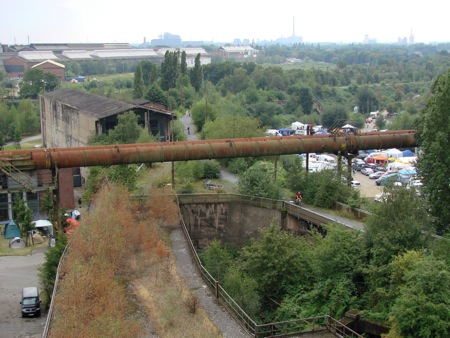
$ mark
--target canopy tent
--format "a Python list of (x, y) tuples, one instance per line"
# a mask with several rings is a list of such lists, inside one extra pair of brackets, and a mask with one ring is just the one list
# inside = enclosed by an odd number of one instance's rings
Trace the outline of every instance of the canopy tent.
[(297, 122), (293, 122), (291, 125), (291, 129), (297, 130), (295, 129), (303, 129), (305, 128), (305, 124), (304, 124), (300, 122), (296, 121)]
[(11, 220), (7, 223), (6, 224), (4, 230), (4, 238), (7, 239), (17, 237), (21, 238), (22, 237), (20, 229), (17, 223), (14, 222), (14, 220)]
[(350, 124), (346, 124), (340, 128), (344, 129), (355, 129), (356, 127)]
[(44, 230), (43, 231), (53, 236), (54, 234), (53, 229), (53, 225), (50, 221), (46, 220), (39, 220), (32, 222), (32, 224), (36, 229)]
[(386, 154), (388, 158), (392, 158), (396, 159), (402, 157), (403, 155), (402, 151), (401, 151), (397, 149), (393, 148), (394, 149), (390, 149), (386, 150)]
[(372, 160), (383, 162), (385, 162), (389, 159), (385, 156), (381, 155), (376, 155), (372, 157), (374, 159)]

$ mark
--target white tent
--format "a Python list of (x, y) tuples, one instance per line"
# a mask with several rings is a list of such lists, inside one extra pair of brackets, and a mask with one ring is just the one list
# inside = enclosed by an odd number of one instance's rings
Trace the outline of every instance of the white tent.
[(48, 230), (48, 233), (53, 236), (53, 226), (51, 222), (47, 220), (39, 220), (32, 222), (32, 223), (36, 229)]
[(344, 124), (346, 125), (342, 126), (342, 129), (353, 129), (357, 127), (355, 127), (350, 124)]
[(397, 149), (393, 148), (391, 149), (386, 150), (386, 155), (388, 158), (392, 158), (397, 159), (403, 156), (403, 152)]
[(295, 130), (300, 129), (300, 130), (305, 128), (305, 124), (304, 124), (300, 122), (296, 121), (297, 122), (293, 122), (291, 125), (291, 129)]

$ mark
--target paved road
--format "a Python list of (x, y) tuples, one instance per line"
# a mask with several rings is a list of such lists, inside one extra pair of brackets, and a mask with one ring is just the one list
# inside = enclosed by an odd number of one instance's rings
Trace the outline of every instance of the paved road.
[[(36, 135), (28, 137), (23, 138), (20, 143), (25, 142), (35, 141), (36, 140), (41, 139), (41, 135), (39, 134), (40, 135)], [(12, 145), (16, 144), (13, 142), (10, 142), (6, 143), (6, 146)]]
[(22, 289), (28, 286), (38, 286), (38, 266), (44, 262), (45, 257), (44, 253), (46, 249), (40, 249), (40, 251), (36, 251), (30, 256), (0, 256), (0, 338), (34, 338), (41, 337), (46, 319), (46, 313), (42, 313), (41, 317), (33, 318), (22, 318), (20, 302)]

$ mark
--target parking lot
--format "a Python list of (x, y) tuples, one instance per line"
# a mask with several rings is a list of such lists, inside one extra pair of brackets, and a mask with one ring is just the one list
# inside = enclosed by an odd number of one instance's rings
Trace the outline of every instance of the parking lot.
[(42, 312), (41, 317), (31, 318), (21, 318), (21, 305), (20, 305), (22, 289), (29, 286), (38, 286), (38, 266), (44, 262), (46, 248), (37, 249), (31, 256), (0, 256), (0, 338), (34, 338), (41, 337), (46, 319), (46, 312)]
[(382, 193), (383, 187), (379, 186), (376, 186), (375, 181), (375, 179), (370, 179), (369, 177), (362, 174), (358, 171), (356, 171), (356, 173), (353, 177), (353, 179), (359, 181), (361, 184), (361, 188), (358, 188), (362, 197), (373, 198), (378, 194)]

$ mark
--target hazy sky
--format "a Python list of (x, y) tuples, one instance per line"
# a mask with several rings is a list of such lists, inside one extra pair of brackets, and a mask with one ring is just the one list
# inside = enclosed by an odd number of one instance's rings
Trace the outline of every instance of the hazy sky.
[(449, 3), (444, 0), (428, 0), (423, 2), (407, 0), (379, 0), (375, 1), (357, 0), (279, 0), (273, 1), (229, 0), (223, 1), (203, 0), (46, 0), (0, 0), (0, 43), (5, 44), (49, 43), (114, 42), (141, 43), (145, 36), (148, 42), (167, 32), (180, 36), (182, 40), (199, 40), (219, 42), (231, 42), (234, 38), (256, 40), (272, 40), (293, 35), (293, 22), (295, 16), (295, 36), (302, 36), (305, 42), (362, 42), (365, 34), (379, 42), (396, 42), (399, 37), (409, 37), (411, 28), (416, 42), (450, 41), (450, 27), (448, 23)]

